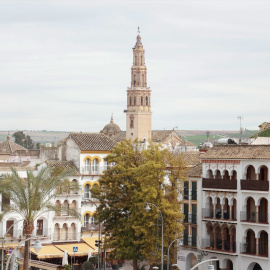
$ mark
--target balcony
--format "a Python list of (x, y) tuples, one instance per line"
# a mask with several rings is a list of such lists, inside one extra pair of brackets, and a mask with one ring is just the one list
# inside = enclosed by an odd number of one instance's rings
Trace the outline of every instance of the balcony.
[(218, 179), (207, 178), (203, 178), (202, 181), (202, 186), (203, 188), (220, 189), (237, 189), (237, 180)]
[(269, 191), (269, 183), (268, 181), (254, 180), (241, 180), (241, 190), (247, 190), (264, 191)]
[(204, 249), (221, 252), (230, 253), (235, 253), (236, 251), (236, 242), (234, 241), (230, 242), (225, 240), (223, 241), (220, 239), (216, 240), (215, 244), (214, 241), (209, 239), (202, 239), (202, 248)]
[(216, 210), (216, 212), (215, 217), (213, 211), (214, 210), (207, 208), (202, 208), (202, 218), (205, 219), (216, 219), (220, 220), (220, 219), (224, 221), (225, 220), (236, 221), (236, 219), (230, 218), (230, 214), (229, 213), (224, 211), (223, 216), (222, 218), (222, 214), (220, 210)]
[(73, 241), (79, 241), (81, 236), (81, 233), (74, 232), (68, 233), (67, 231), (63, 232), (60, 233), (59, 231), (55, 231), (53, 237), (53, 242), (60, 241), (60, 242)]
[(66, 217), (64, 218), (68, 217), (73, 218), (73, 214), (76, 210), (77, 213), (81, 213), (81, 208), (71, 208), (67, 209), (64, 209), (60, 212), (62, 213), (56, 213), (55, 211), (55, 218)]
[(242, 222), (259, 223), (264, 224), (268, 224), (268, 214), (264, 212), (260, 213), (261, 212), (251, 212), (241, 211), (240, 213), (240, 217)]
[(81, 173), (85, 175), (99, 175), (103, 172), (104, 168), (101, 168), (101, 166), (82, 166), (81, 169)]
[[(89, 232), (98, 231), (99, 229), (99, 227), (98, 223), (93, 224), (87, 223), (82, 227), (81, 228), (81, 232)], [(103, 228), (103, 224), (100, 224), (100, 229), (102, 232)]]

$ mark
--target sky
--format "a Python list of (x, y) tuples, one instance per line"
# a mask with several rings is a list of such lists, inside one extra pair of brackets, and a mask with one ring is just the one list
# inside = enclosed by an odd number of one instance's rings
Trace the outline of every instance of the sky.
[(231, 0), (207, 1), (178, 0), (174, 1), (128, 1), (78, 1), (60, 0), (6, 1), (0, 0), (0, 94), (1, 98), (0, 115), (0, 130), (44, 130), (98, 132), (109, 122), (112, 114), (116, 123), (125, 131), (126, 88), (130, 86), (132, 59), (132, 49), (136, 42), (137, 30), (139, 25), (145, 54), (148, 77), (148, 85), (152, 90), (152, 129), (208, 130), (238, 130), (240, 125), (238, 116), (243, 116), (242, 127), (249, 129), (257, 129), (259, 124), (269, 120), (270, 110), (269, 102), (270, 98), (270, 1)]

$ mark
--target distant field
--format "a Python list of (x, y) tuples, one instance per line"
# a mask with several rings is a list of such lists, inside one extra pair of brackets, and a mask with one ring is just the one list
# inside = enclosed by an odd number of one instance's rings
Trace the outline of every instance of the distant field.
[[(44, 131), (22, 131), (27, 135), (28, 135), (33, 139), (35, 143), (39, 142), (43, 144), (49, 143), (53, 143), (57, 144), (61, 140), (65, 138), (69, 135), (69, 132), (61, 131), (48, 131), (42, 130)], [(206, 142), (207, 138), (206, 134), (207, 130), (178, 130), (177, 133), (181, 136), (183, 140), (187, 140), (193, 143), (198, 146), (202, 142)], [(228, 137), (229, 138), (239, 138), (239, 131), (214, 130), (210, 131), (209, 140), (213, 142), (220, 138)], [(259, 131), (257, 130), (245, 130), (245, 131), (242, 137), (247, 138)], [(5, 141), (8, 134), (8, 131), (0, 131), (0, 141)], [(12, 141), (15, 138), (11, 136), (17, 131), (9, 131), (10, 136)]]
[[(210, 131), (209, 138), (210, 142), (214, 143), (216, 141), (221, 138), (239, 138), (240, 136), (239, 131)], [(203, 131), (204, 134), (196, 135), (192, 135), (182, 136), (182, 138), (187, 140), (193, 143), (198, 146), (202, 143), (206, 141), (207, 139), (206, 131)], [(240, 137), (244, 138), (248, 138), (258, 132), (258, 130), (245, 130), (244, 134)]]

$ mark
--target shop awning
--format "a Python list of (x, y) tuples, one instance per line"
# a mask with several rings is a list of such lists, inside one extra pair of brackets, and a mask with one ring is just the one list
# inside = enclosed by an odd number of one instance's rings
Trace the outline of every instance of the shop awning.
[(52, 258), (62, 258), (64, 253), (64, 252), (53, 245), (42, 246), (44, 247), (37, 253), (32, 247), (30, 248), (31, 252), (37, 255), (39, 259)]
[[(84, 243), (71, 243), (73, 244), (56, 245), (55, 246), (63, 251), (65, 251), (66, 250), (69, 256), (87, 256), (90, 248), (91, 248), (92, 252), (94, 250), (88, 245)], [(72, 248), (76, 248), (77, 250), (77, 252), (72, 251), (75, 250)]]
[(91, 250), (98, 252), (98, 249), (95, 245), (95, 241), (99, 240), (98, 239), (98, 237), (82, 237), (81, 239), (93, 249)]

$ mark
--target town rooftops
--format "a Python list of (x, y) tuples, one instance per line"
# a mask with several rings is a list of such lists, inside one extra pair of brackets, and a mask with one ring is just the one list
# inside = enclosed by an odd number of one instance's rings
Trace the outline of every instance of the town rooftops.
[[(173, 130), (152, 130), (151, 133), (151, 140), (156, 143), (168, 143), (172, 141), (173, 138), (179, 145), (184, 146), (191, 146), (195, 147), (196, 145), (188, 141), (186, 141), (184, 142), (178, 134)], [(125, 139), (126, 137), (126, 131), (119, 131), (116, 135), (112, 136), (112, 140), (113, 139), (118, 142), (119, 142)]]
[(201, 158), (204, 160), (205, 159), (259, 159), (270, 159), (270, 145), (216, 145), (205, 153)]
[(72, 175), (81, 175), (79, 171), (72, 161), (59, 161), (51, 160), (47, 160), (45, 163), (49, 166), (47, 167), (56, 168), (60, 168), (72, 171)]
[(110, 151), (117, 143), (116, 141), (101, 133), (70, 133), (70, 137), (74, 140), (82, 151)]
[(0, 154), (9, 154), (13, 153), (18, 150), (22, 150), (27, 151), (27, 149), (18, 144), (15, 144), (17, 143), (11, 141), (9, 136), (8, 135), (6, 140), (7, 141), (5, 141), (1, 143), (0, 144)]

